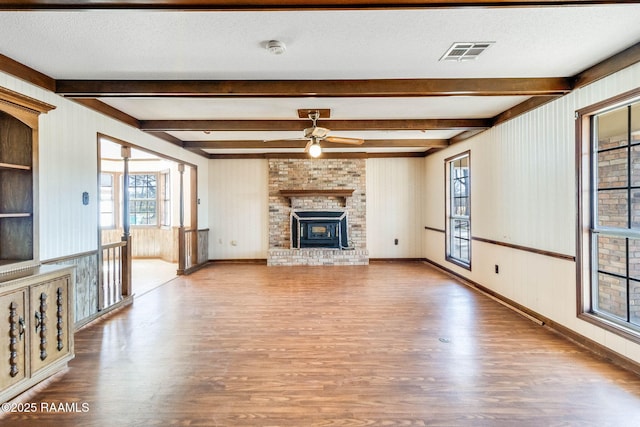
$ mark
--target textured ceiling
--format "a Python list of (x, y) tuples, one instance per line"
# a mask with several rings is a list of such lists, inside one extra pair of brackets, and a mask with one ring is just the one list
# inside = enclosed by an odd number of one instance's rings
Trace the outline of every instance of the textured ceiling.
[[(640, 4), (614, 4), (572, 7), (465, 8), (409, 10), (199, 12), (111, 10), (0, 12), (0, 53), (55, 79), (92, 80), (310, 80), (444, 78), (449, 79), (571, 77), (640, 41)], [(229, 98), (143, 97), (98, 97), (101, 101), (139, 120), (195, 120), (296, 119), (298, 108), (330, 108), (332, 119), (418, 119), (491, 118), (529, 98), (521, 96), (475, 96), (363, 98), (343, 97)], [(169, 134), (183, 141), (244, 140), (267, 140), (303, 136), (298, 132), (211, 132), (171, 130)], [(372, 139), (434, 138), (447, 140), (462, 130), (432, 130), (428, 132), (370, 131), (363, 129), (336, 134)], [(495, 42), (492, 46), (474, 62), (440, 62), (440, 58), (453, 43), (465, 41)], [(288, 49), (281, 55), (271, 55), (263, 46), (271, 38), (283, 41)], [(344, 148), (353, 151), (380, 151), (352, 147)], [(264, 146), (255, 147), (256, 152), (265, 152)], [(220, 153), (235, 152), (225, 147)]]
[[(618, 5), (589, 7), (489, 9), (279, 12), (165, 12), (123, 11), (41, 12), (6, 12), (0, 14), (1, 53), (57, 79), (369, 79), (380, 78), (525, 77), (564, 76), (573, 75), (618, 51), (640, 40), (640, 5)], [(478, 61), (462, 63), (437, 61), (453, 43), (465, 41), (495, 41)], [(287, 44), (286, 54), (278, 56), (270, 55), (263, 47), (264, 41), (277, 38)]]

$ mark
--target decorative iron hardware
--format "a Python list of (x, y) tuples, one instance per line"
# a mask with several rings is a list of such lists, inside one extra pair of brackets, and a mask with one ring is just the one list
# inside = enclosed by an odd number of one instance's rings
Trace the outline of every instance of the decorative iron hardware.
[(63, 290), (60, 286), (57, 290), (57, 297), (56, 301), (57, 307), (57, 350), (60, 351), (64, 349), (63, 334), (64, 336), (63, 329), (64, 324), (63, 315)]
[(16, 321), (18, 305), (12, 301), (9, 307), (9, 326), (10, 346), (9, 344), (10, 354), (9, 360), (10, 366), (10, 376), (13, 377), (17, 376), (19, 372), (18, 365), (18, 336), (21, 339), (23, 331), (18, 333), (18, 327), (21, 317)]
[(40, 296), (40, 305), (39, 310), (35, 314), (35, 330), (40, 336), (40, 359), (44, 361), (48, 356), (46, 351), (47, 343), (47, 337), (46, 339), (47, 331), (46, 323), (47, 319), (46, 315), (47, 305), (47, 295), (43, 292)]
[(21, 341), (25, 333), (25, 319), (21, 316), (20, 315), (18, 320), (19, 330), (19, 340)]

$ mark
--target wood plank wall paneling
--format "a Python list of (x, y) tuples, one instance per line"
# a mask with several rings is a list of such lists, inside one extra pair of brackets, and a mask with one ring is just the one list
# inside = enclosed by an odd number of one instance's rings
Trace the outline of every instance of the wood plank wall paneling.
[[(484, 286), (488, 289), (534, 311), (571, 330), (576, 331), (622, 355), (640, 362), (640, 346), (576, 318), (576, 264), (573, 258), (576, 254), (576, 224), (575, 133), (574, 112), (579, 109), (638, 87), (640, 83), (640, 67), (639, 63), (458, 144), (425, 158), (426, 195), (425, 226), (444, 229), (444, 159), (460, 152), (471, 150), (472, 214), (472, 235), (483, 237), (472, 242), (472, 271), (462, 270), (444, 259), (444, 233), (426, 230), (424, 253), (426, 258)], [(535, 253), (493, 243), (496, 242), (536, 249), (544, 253)], [(548, 256), (545, 253), (565, 255), (561, 257)], [(499, 273), (495, 274), (495, 265), (499, 265)], [(586, 270), (589, 266), (587, 262), (582, 264)]]
[(210, 160), (209, 179), (209, 209), (212, 213), (209, 225), (210, 230), (209, 255), (210, 259), (266, 259), (268, 254), (268, 160), (264, 159)]
[[(367, 245), (371, 258), (417, 258), (422, 257), (423, 236), (423, 214), (425, 202), (424, 191), (424, 159), (410, 158), (396, 158), (392, 159), (367, 159)], [(397, 238), (398, 244), (394, 244)]]
[[(161, 151), (177, 159), (181, 159), (198, 166), (199, 194), (207, 194), (208, 182), (207, 178), (208, 160), (174, 145), (160, 140), (143, 132), (88, 109), (81, 105), (0, 71), (0, 86), (57, 106), (52, 114), (42, 115), (40, 119), (40, 169), (39, 173), (40, 193), (40, 259), (50, 259), (98, 249), (99, 244), (97, 234), (98, 209), (97, 178), (97, 134), (101, 133), (156, 151)], [(203, 203), (198, 206), (199, 228), (208, 227), (208, 203)], [(82, 205), (82, 195), (85, 191), (89, 193), (89, 206)]]
[[(268, 224), (267, 175), (266, 166), (268, 161), (261, 159), (237, 160), (212, 160), (209, 174), (210, 198), (211, 224), (209, 251), (210, 259), (263, 259), (267, 257), (268, 241), (268, 229), (263, 236), (260, 231), (261, 224)], [(424, 172), (424, 159), (413, 158), (367, 159), (367, 246), (376, 253), (375, 258), (422, 258), (423, 244), (422, 238), (423, 216), (423, 205), (430, 204), (424, 198), (423, 176)], [(394, 244), (395, 237), (399, 239), (399, 245)], [(234, 240), (238, 246), (231, 245)]]
[(198, 243), (197, 260), (198, 264), (203, 264), (209, 261), (209, 229), (199, 229), (198, 232)]
[(74, 274), (75, 324), (81, 324), (96, 315), (98, 311), (98, 273), (99, 269), (97, 252), (89, 252), (87, 253), (74, 255), (53, 260), (49, 260), (43, 261), (43, 264), (60, 265), (71, 265), (75, 267)]
[[(133, 258), (159, 258), (169, 262), (178, 262), (178, 227), (169, 228), (145, 227), (136, 227), (131, 229)], [(122, 229), (109, 229), (107, 230), (102, 230), (102, 245), (121, 241)]]

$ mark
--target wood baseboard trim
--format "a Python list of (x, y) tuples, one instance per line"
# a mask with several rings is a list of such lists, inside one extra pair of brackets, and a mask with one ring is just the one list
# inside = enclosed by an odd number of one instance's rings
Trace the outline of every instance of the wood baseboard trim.
[(75, 332), (76, 332), (83, 328), (88, 327), (94, 322), (99, 321), (106, 319), (108, 315), (110, 315), (127, 306), (131, 305), (134, 301), (134, 295), (130, 295), (125, 297), (117, 303), (98, 312), (93, 315), (86, 318), (75, 324)]
[(376, 263), (376, 262), (380, 263), (397, 262), (421, 262), (425, 260), (422, 258), (369, 258), (369, 262), (372, 263)]
[(630, 371), (640, 376), (640, 363), (630, 359), (606, 347), (601, 344), (570, 329), (565, 326), (554, 321), (502, 295), (447, 268), (432, 260), (425, 258), (423, 261), (451, 276), (459, 280), (464, 284), (491, 298), (542, 326), (547, 328), (565, 339), (571, 341), (595, 355), (622, 368)]
[(267, 265), (267, 259), (210, 259), (207, 264), (262, 264)]
[(188, 275), (193, 273), (203, 268), (208, 265), (211, 261), (207, 261), (200, 263), (187, 269), (182, 271), (181, 274), (179, 273), (178, 275)]

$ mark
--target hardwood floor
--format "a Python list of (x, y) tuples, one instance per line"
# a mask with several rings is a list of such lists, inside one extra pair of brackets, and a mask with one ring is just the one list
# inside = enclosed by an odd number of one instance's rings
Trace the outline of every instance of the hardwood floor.
[[(640, 426), (640, 377), (595, 357), (591, 353), (422, 263), (378, 263), (365, 267), (267, 267), (263, 265), (220, 264), (174, 280), (136, 299), (133, 305), (76, 333), (76, 358), (67, 370), (15, 401), (36, 404), (36, 413), (9, 413), (0, 419), (0, 425), (111, 426), (590, 426)], [(75, 412), (45, 412), (41, 404), (64, 404)]]

